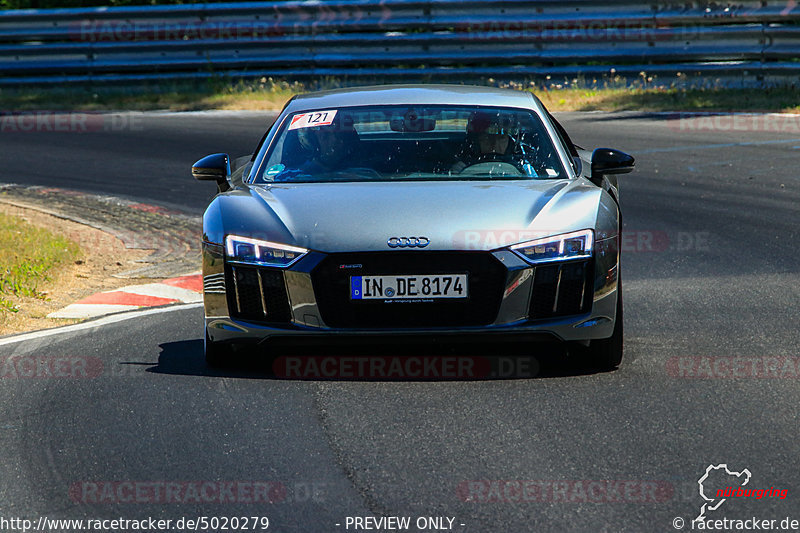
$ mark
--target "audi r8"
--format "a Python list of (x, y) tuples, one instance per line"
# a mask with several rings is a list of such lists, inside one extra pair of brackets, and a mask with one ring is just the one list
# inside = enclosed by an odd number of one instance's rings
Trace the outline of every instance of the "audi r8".
[(617, 175), (633, 170), (634, 158), (610, 147), (587, 151), (574, 144), (565, 130), (531, 92), (453, 85), (393, 85), (325, 91), (293, 97), (270, 127), (251, 156), (232, 161), (227, 154), (212, 154), (196, 162), (191, 171), (196, 179), (216, 181), (219, 190), (204, 213), (202, 250), (205, 321), (205, 357), (210, 364), (221, 364), (240, 346), (251, 345), (268, 354), (273, 344), (365, 337), (470, 337), (564, 342), (586, 352), (598, 366), (613, 370), (623, 361), (623, 315), (620, 258), (621, 218)]

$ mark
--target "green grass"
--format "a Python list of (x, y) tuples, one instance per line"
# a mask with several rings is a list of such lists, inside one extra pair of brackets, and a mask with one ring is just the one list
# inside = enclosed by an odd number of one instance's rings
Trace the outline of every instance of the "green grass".
[(81, 252), (77, 244), (63, 237), (54, 234), (44, 229), (33, 226), (21, 219), (0, 213), (0, 314), (19, 311), (10, 296), (44, 298), (38, 289), (41, 283), (50, 279), (49, 275), (54, 270), (70, 263), (80, 256)]
[[(83, 111), (129, 111), (162, 110), (183, 111), (216, 109), (235, 110), (278, 110), (295, 94), (316, 90), (379, 83), (381, 80), (357, 81), (329, 78), (303, 83), (262, 78), (258, 80), (233, 82), (224, 78), (216, 78), (207, 82), (165, 84), (130, 87), (27, 89), (0, 89), (0, 108), (7, 111), (60, 110)], [(656, 85), (656, 79), (644, 76), (632, 84), (617, 76), (599, 80), (572, 79), (559, 82), (552, 80), (520, 81), (486, 80), (481, 84), (532, 91), (553, 111), (625, 111), (733, 111), (800, 112), (800, 91), (791, 86), (759, 89), (733, 89), (716, 86), (714, 80), (680, 78), (681, 85)]]
[(84, 111), (134, 111), (157, 110), (185, 111), (219, 109), (279, 109), (295, 94), (306, 91), (306, 87), (298, 83), (289, 83), (263, 78), (252, 82), (231, 83), (218, 80), (194, 83), (172, 83), (119, 88), (113, 87), (88, 89), (84, 88), (60, 88), (0, 89), (0, 108), (8, 111), (59, 110)]
[(534, 91), (551, 111), (741, 111), (764, 112), (800, 112), (800, 93), (795, 89), (785, 88), (763, 89), (705, 89), (653, 88), (615, 89), (611, 88), (597, 89), (563, 88), (538, 91)]

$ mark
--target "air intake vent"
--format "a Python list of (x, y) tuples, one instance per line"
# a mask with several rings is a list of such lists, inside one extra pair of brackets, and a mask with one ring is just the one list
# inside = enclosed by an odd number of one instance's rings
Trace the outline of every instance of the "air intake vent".
[(275, 269), (228, 265), (229, 284), (234, 290), (229, 293), (229, 307), (232, 317), (255, 321), (288, 323), (291, 319), (291, 312), (282, 271)]
[(581, 314), (586, 312), (590, 309), (592, 295), (591, 284), (593, 270), (591, 261), (584, 260), (564, 263), (550, 264), (537, 266), (535, 270), (533, 288), (529, 312), (529, 319), (540, 319)]

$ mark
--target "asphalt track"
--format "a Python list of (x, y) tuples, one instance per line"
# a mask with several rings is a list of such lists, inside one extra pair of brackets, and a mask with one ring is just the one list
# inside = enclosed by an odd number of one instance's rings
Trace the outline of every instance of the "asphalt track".
[[(626, 243), (624, 251), (626, 365), (614, 373), (596, 373), (568, 362), (542, 360), (542, 373), (531, 379), (298, 381), (277, 378), (255, 365), (212, 373), (201, 360), (201, 308), (190, 307), (18, 342), (0, 341), (3, 376), (0, 380), (0, 512), (3, 517), (102, 518), (268, 516), (271, 531), (346, 531), (347, 516), (411, 516), (411, 532), (417, 517), (454, 516), (453, 532), (585, 531), (675, 531), (674, 518), (683, 518), (686, 531), (704, 501), (696, 483), (710, 465), (727, 464), (730, 471), (750, 471), (749, 487), (786, 489), (786, 497), (729, 498), (708, 518), (747, 519), (800, 519), (798, 317), (800, 281), (798, 266), (800, 116), (773, 122), (762, 118), (693, 119), (664, 115), (573, 113), (558, 115), (579, 145), (617, 147), (637, 156), (637, 172), (621, 178)], [(113, 131), (0, 133), (3, 165), (0, 180), (127, 195), (200, 213), (214, 186), (193, 182), (187, 169), (193, 161), (210, 152), (249, 153), (270, 117), (247, 114), (140, 115), (136, 127)], [(272, 503), (248, 503), (247, 492), (224, 504), (183, 496), (159, 499), (145, 484), (222, 481), (272, 482), (279, 489)], [(54, 358), (74, 359), (92, 368), (68, 378), (48, 377)], [(498, 356), (497, 346), (470, 347), (473, 356)], [(738, 486), (741, 478), (716, 479), (714, 487)], [(98, 498), (104, 486), (118, 492)]]

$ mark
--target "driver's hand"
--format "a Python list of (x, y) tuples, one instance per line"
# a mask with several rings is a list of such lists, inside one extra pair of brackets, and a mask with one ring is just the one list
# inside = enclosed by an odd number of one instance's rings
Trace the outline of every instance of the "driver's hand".
[(450, 171), (453, 173), (459, 173), (465, 169), (468, 165), (462, 161), (458, 161), (451, 167)]

